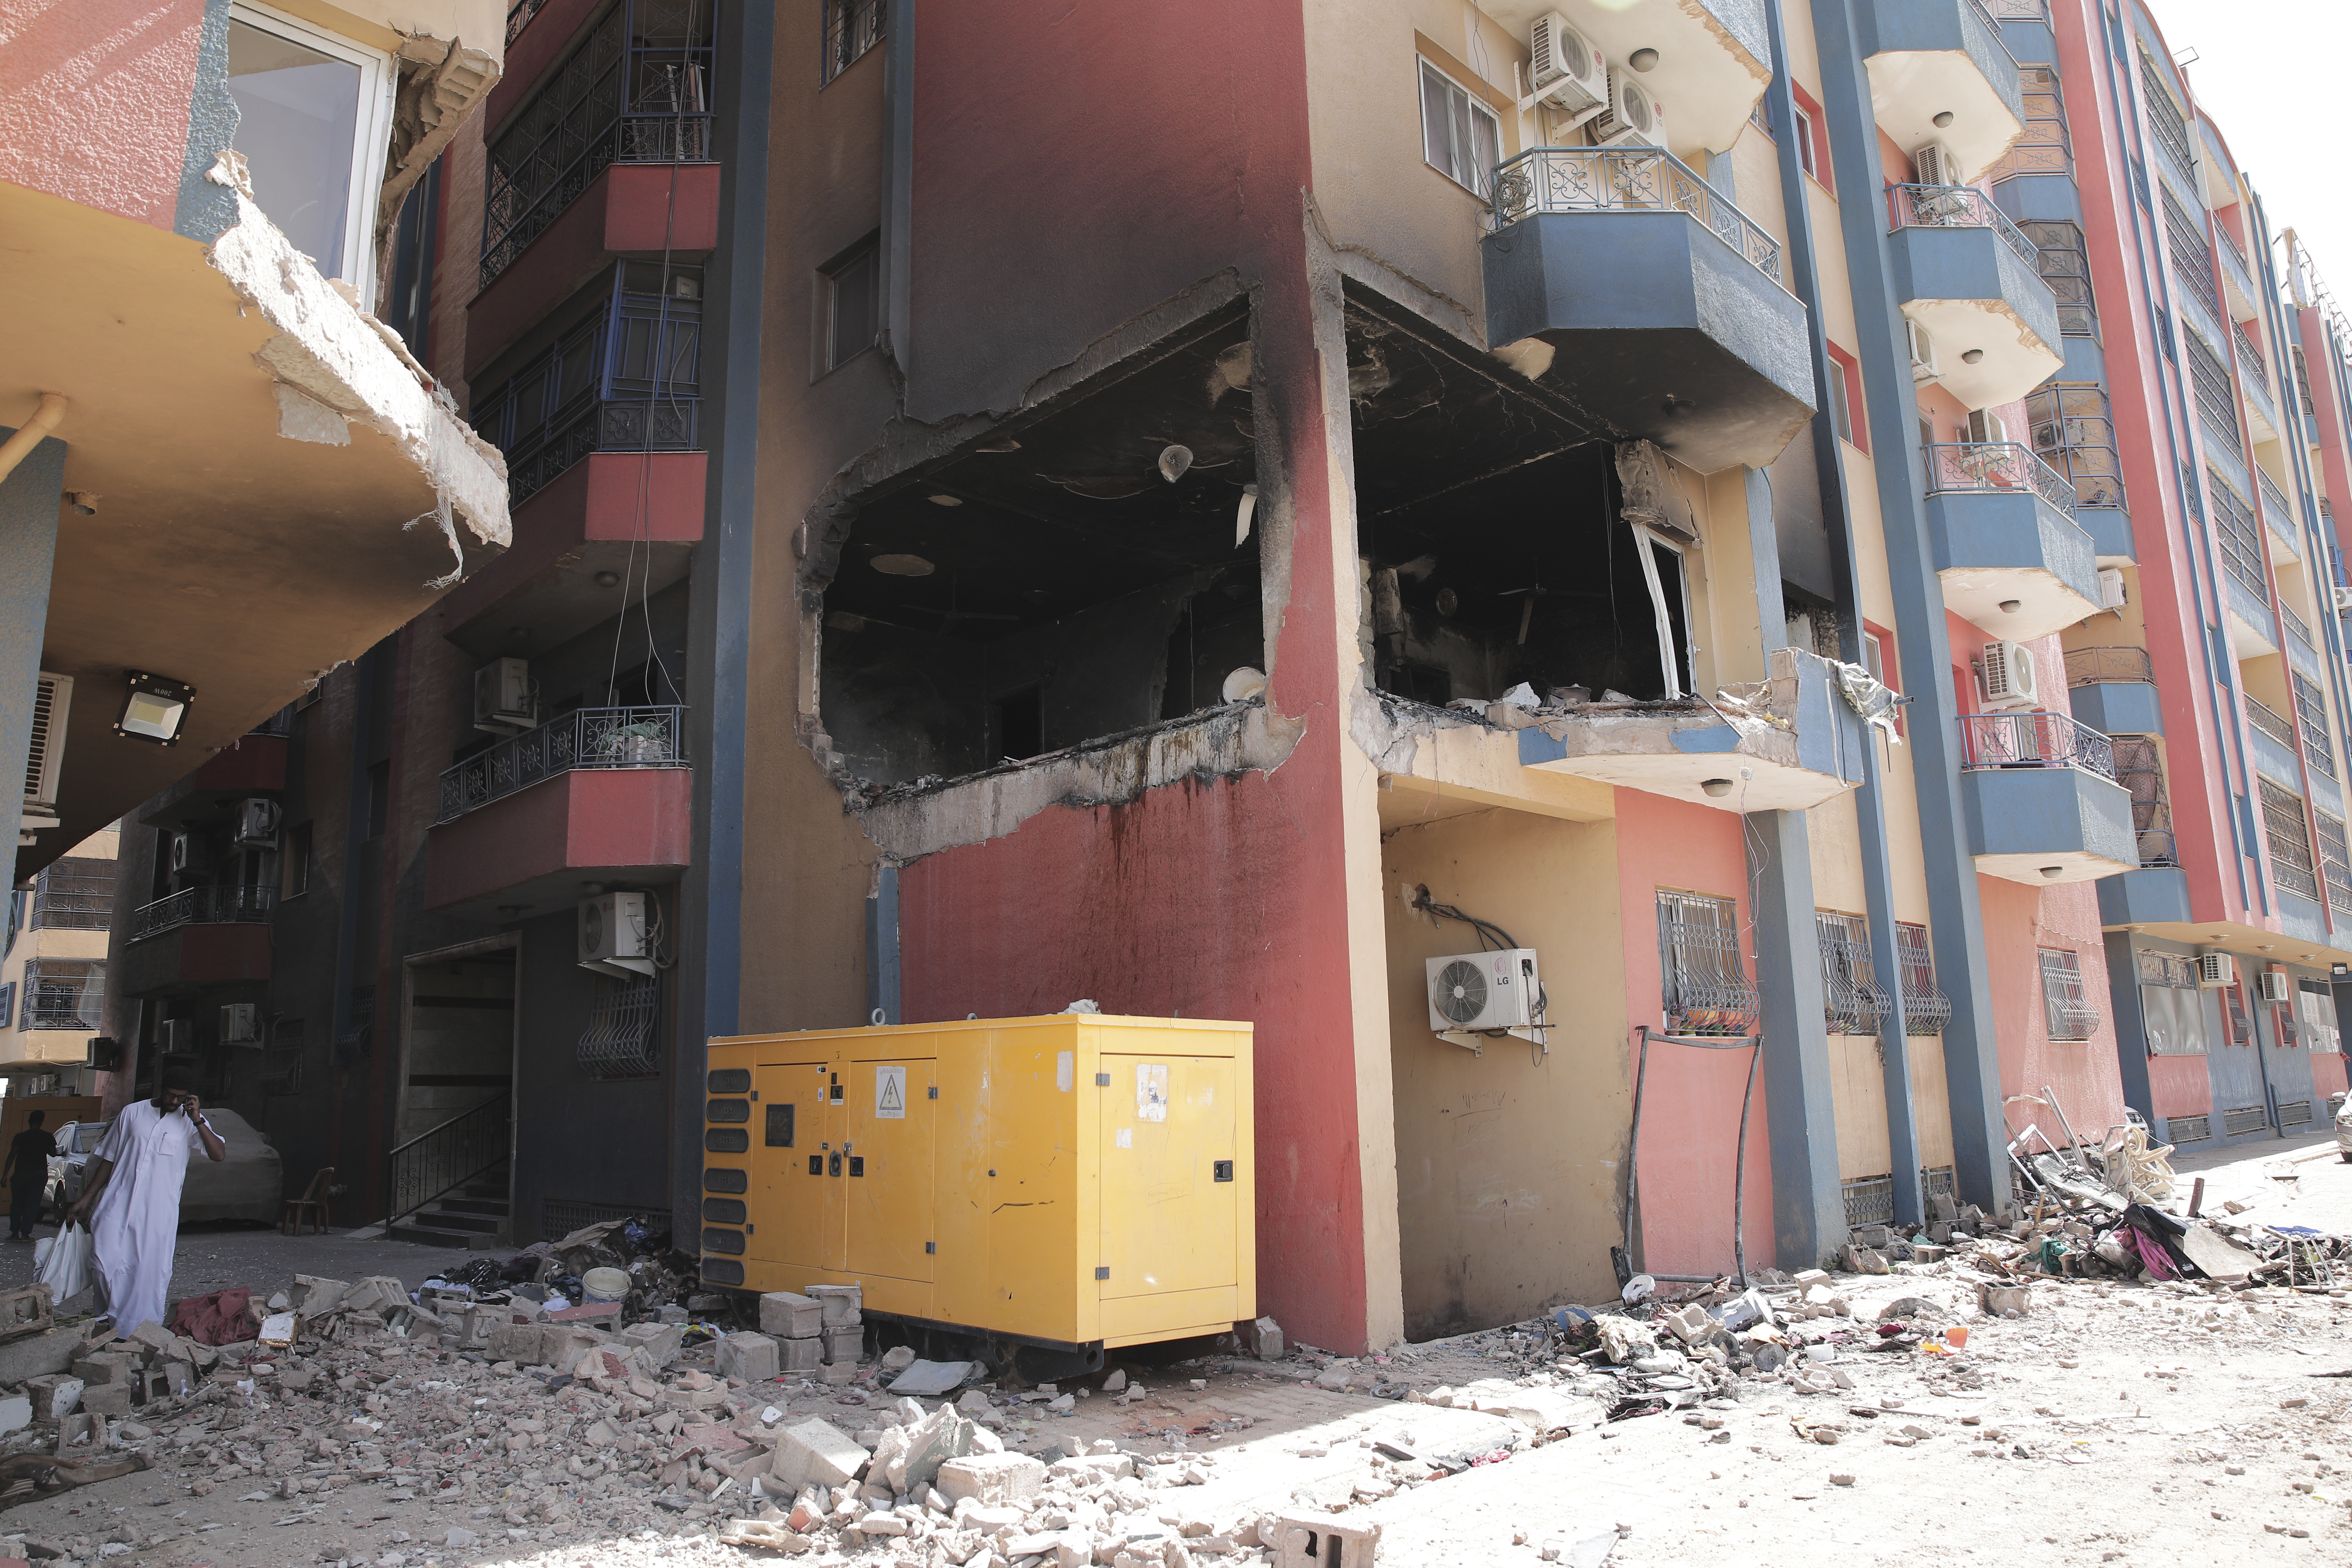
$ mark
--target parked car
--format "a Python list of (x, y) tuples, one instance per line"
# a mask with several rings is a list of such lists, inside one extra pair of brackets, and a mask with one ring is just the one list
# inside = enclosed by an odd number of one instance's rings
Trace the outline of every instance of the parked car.
[[(236, 1111), (209, 1108), (205, 1114), (227, 1145), (227, 1159), (215, 1163), (193, 1145), (179, 1212), (181, 1223), (214, 1220), (247, 1220), (275, 1226), (282, 1216), (283, 1180), (280, 1155)], [(53, 1212), (59, 1217), (81, 1194), (89, 1162), (111, 1125), (110, 1121), (67, 1123), (56, 1135), (60, 1153), (50, 1161)]]

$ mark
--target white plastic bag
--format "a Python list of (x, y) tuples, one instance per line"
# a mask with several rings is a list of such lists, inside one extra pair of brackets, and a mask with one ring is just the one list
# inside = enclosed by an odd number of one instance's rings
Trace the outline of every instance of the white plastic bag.
[(89, 1287), (92, 1242), (90, 1232), (82, 1226), (69, 1224), (54, 1237), (44, 1239), (37, 1245), (37, 1279), (50, 1286), (53, 1302), (62, 1303)]

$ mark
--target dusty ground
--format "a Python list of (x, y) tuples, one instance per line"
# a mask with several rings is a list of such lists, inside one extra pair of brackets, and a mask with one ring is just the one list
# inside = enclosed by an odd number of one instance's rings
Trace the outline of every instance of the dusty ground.
[[(2352, 1373), (2352, 1296), (2272, 1289), (2216, 1296), (2199, 1287), (2039, 1283), (2025, 1318), (1988, 1321), (1975, 1310), (1972, 1276), (1899, 1264), (1895, 1277), (1839, 1280), (1860, 1326), (1898, 1295), (1944, 1301), (1972, 1332), (1950, 1359), (1864, 1352), (1865, 1336), (1822, 1347), (1855, 1386), (1833, 1394), (1801, 1394), (1785, 1381), (1748, 1379), (1719, 1407), (1615, 1422), (1433, 1480), (1378, 1459), (1370, 1440), (1431, 1452), (1489, 1415), (1313, 1386), (1323, 1358), (1137, 1370), (1150, 1395), (1124, 1406), (1097, 1394), (1064, 1418), (1024, 1408), (1002, 1428), (1010, 1447), (1077, 1448), (1101, 1438), (1135, 1452), (1205, 1454), (1204, 1485), (1172, 1484), (1186, 1466), (1158, 1466), (1150, 1509), (1172, 1535), (1189, 1520), (1221, 1533), (1274, 1510), (1307, 1510), (1382, 1526), (1381, 1562), (1403, 1566), (1572, 1562), (1664, 1565), (1986, 1563), (2053, 1564), (2352, 1562), (2352, 1456), (2346, 1427)], [(193, 1497), (207, 1434), (162, 1439), (159, 1468), (0, 1514), (0, 1532), (80, 1545), (71, 1561), (278, 1568), (327, 1562), (565, 1568), (730, 1565), (766, 1555), (716, 1544), (733, 1497), (677, 1513), (655, 1505), (651, 1484), (598, 1488), (567, 1481), (562, 1454), (482, 1452), (452, 1501), (436, 1502), (399, 1474), (299, 1500), (240, 1500), (278, 1481), (243, 1478)], [(2206, 1207), (2251, 1203), (2250, 1219), (2352, 1229), (2352, 1173), (2328, 1139), (2180, 1161), (2208, 1179)], [(413, 1285), (450, 1255), (416, 1247), (243, 1233), (184, 1237), (183, 1289), (236, 1281), (277, 1284), (292, 1273), (398, 1272)], [(1553, 1381), (1489, 1333), (1339, 1369), (1428, 1394), (1499, 1375), (1541, 1388)], [(415, 1355), (374, 1397), (393, 1416), (452, 1377), (479, 1413), (526, 1415), (555, 1404), (531, 1379)], [(359, 1397), (334, 1394), (253, 1410), (260, 1432), (297, 1411), (310, 1423), (358, 1414)], [(783, 1562), (936, 1564), (929, 1546), (896, 1542)], [(854, 1429), (871, 1416), (831, 1392), (805, 1390), (772, 1402)], [(569, 1495), (571, 1518), (544, 1522), (545, 1502)], [(471, 1547), (445, 1546), (453, 1527), (480, 1537)], [(1256, 1563), (1249, 1551), (1197, 1563)]]

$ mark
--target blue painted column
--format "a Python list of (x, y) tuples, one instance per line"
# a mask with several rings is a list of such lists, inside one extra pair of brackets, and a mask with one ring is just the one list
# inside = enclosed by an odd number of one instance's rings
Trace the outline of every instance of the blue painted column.
[(1826, 1031), (1824, 985), (1820, 965), (1806, 816), (1799, 812), (1758, 812), (1746, 816), (1762, 1035), (1762, 1074), (1767, 1098), (1773, 1177), (1776, 1253), (1779, 1267), (1792, 1270), (1820, 1266), (1846, 1239)]
[[(25, 777), (37, 682), (41, 666), (68, 443), (49, 437), (32, 447), (0, 485), (0, 777), (20, 781)], [(15, 845), (22, 822), (22, 789), (0, 789), (0, 825), (7, 836), (0, 841)], [(73, 758), (69, 748), (64, 755), (61, 789), (71, 788)], [(16, 434), (13, 428), (0, 427), (0, 442)]]

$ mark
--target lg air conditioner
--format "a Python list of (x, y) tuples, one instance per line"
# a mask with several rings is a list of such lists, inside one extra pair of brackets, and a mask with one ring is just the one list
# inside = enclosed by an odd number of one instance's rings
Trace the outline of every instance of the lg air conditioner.
[(2097, 572), (2101, 608), (2110, 610), (2119, 610), (2128, 603), (2123, 571), (2118, 568), (2102, 568)]
[(276, 848), (281, 809), (276, 802), (261, 797), (249, 797), (240, 803), (237, 820), (236, 842), (239, 847), (267, 849)]
[(1543, 998), (1535, 950), (1509, 949), (1426, 959), (1426, 973), (1431, 1028), (1443, 1038), (1478, 1049), (1478, 1034), (1507, 1033), (1542, 1043), (1545, 1025)]
[(2217, 989), (2227, 988), (2236, 982), (2234, 956), (2226, 952), (2208, 952), (2197, 955), (2195, 962), (2198, 985), (2201, 988)]
[(579, 966), (625, 979), (651, 975), (656, 972), (648, 897), (644, 891), (614, 891), (583, 900), (577, 910), (577, 952)]
[(502, 657), (476, 670), (474, 685), (474, 729), (489, 733), (510, 734), (531, 729), (537, 722), (537, 706), (527, 659)]
[(1930, 333), (1916, 321), (1905, 318), (1912, 374), (1916, 384), (1927, 384), (1938, 380), (1941, 374), (1937, 361), (1935, 346)]
[(222, 1005), (220, 1012), (221, 1040), (224, 1044), (235, 1046), (257, 1046), (261, 1045), (257, 1005), (251, 1003), (233, 1003)]
[(1661, 147), (1665, 146), (1664, 109), (1630, 70), (1614, 68), (1610, 71), (1610, 94), (1607, 107), (1589, 123), (1594, 143), (1598, 145), (1631, 144)]
[(172, 836), (170, 856), (170, 871), (176, 876), (201, 876), (210, 871), (212, 858), (211, 847), (205, 840), (192, 833), (183, 832)]
[(1601, 53), (1557, 11), (1536, 20), (1530, 34), (1530, 80), (1534, 100), (1573, 116), (1587, 117), (1606, 105), (1609, 94), (1609, 74)]
[(2038, 670), (2030, 650), (2021, 643), (2000, 639), (1984, 646), (1982, 669), (1986, 707), (2000, 710), (2030, 709), (2038, 703)]
[(73, 682), (69, 677), (41, 671), (37, 679), (26, 760), (21, 828), (26, 834), (58, 826), (57, 803)]
[(1923, 186), (1949, 187), (1967, 184), (1960, 176), (1958, 160), (1948, 146), (1939, 141), (1930, 141), (1914, 151), (1911, 156), (1915, 184)]
[(2274, 970), (2263, 970), (2258, 976), (2259, 994), (2262, 1001), (2267, 1004), (2289, 1004), (2294, 1000), (2294, 988), (2293, 979), (2284, 972)]

